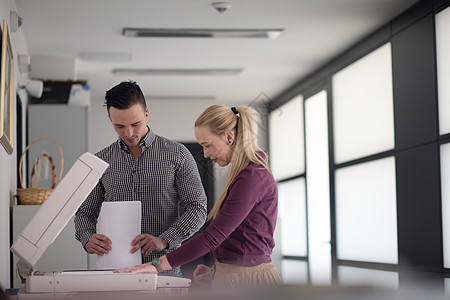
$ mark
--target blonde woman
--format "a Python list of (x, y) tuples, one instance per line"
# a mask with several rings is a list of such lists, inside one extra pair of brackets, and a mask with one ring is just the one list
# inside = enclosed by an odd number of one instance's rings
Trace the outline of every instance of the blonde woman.
[(195, 135), (198, 142), (203, 148), (205, 158), (209, 158), (222, 167), (230, 165), (226, 186), (208, 216), (212, 220), (209, 226), (203, 232), (172, 252), (149, 263), (122, 269), (116, 272), (157, 273), (180, 266), (212, 251), (216, 260), (215, 265), (211, 268), (200, 264), (194, 272), (194, 279), (198, 284), (212, 281), (212, 287), (254, 287), (281, 284), (281, 277), (271, 262), (271, 255), (275, 244), (273, 236), (277, 214), (277, 187), (269, 168), (267, 154), (260, 149), (256, 142), (257, 125), (255, 118), (257, 114), (252, 108), (241, 106), (232, 108), (219, 105), (214, 105), (207, 108), (198, 118), (195, 123)]

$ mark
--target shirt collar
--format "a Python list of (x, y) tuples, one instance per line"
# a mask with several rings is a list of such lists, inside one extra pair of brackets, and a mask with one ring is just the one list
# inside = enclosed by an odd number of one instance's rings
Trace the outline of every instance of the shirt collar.
[[(147, 124), (148, 132), (144, 138), (140, 141), (140, 146), (143, 150), (147, 148), (152, 144), (155, 139), (155, 133), (151, 130), (149, 126)], [(129, 151), (127, 146), (120, 137), (118, 141), (120, 146), (124, 151)]]

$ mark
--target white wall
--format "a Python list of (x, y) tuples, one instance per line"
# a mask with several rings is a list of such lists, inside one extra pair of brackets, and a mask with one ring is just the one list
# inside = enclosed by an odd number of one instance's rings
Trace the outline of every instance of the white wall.
[[(10, 220), (10, 206), (13, 202), (13, 198), (16, 193), (17, 184), (16, 182), (18, 166), (17, 165), (17, 156), (22, 154), (16, 152), (16, 136), (14, 136), (14, 152), (9, 156), (1, 145), (0, 148), (0, 286), (3, 290), (10, 287), (10, 228), (9, 224)], [(28, 54), (27, 47), (22, 29), (14, 33), (10, 32), (10, 38), (13, 54), (15, 60), (14, 65), (14, 85), (17, 91), (19, 84), (20, 75), (17, 63), (17, 58), (18, 54)], [(0, 0), (0, 20), (2, 24), (4, 19), (10, 24), (10, 11), (17, 11), (15, 1), (11, 0)], [(22, 101), (27, 102), (26, 96), (20, 91)], [(18, 114), (14, 109), (14, 120)], [(25, 108), (22, 115), (25, 116)], [(27, 103), (23, 103), (24, 108)], [(25, 78), (27, 75), (23, 75)]]
[(103, 106), (104, 99), (91, 99), (91, 104), (88, 111), (88, 151), (92, 153), (96, 153), (110, 144), (117, 139), (117, 135), (114, 130), (107, 115), (106, 107)]
[(173, 100), (171, 101), (163, 100), (154, 100), (148, 99), (148, 107), (150, 111), (149, 120), (149, 125), (155, 133), (173, 140), (184, 142), (196, 142), (194, 131), (194, 123), (198, 116), (209, 106), (215, 104), (219, 104), (208, 100), (186, 101)]

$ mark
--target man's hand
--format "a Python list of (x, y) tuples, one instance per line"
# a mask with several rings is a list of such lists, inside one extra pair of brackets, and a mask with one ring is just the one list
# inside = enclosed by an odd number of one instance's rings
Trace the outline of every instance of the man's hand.
[(111, 240), (107, 237), (101, 234), (93, 234), (89, 240), (87, 244), (86, 242), (85, 248), (89, 254), (95, 254), (99, 255), (108, 254), (111, 249), (112, 249), (110, 245), (111, 244)]
[(133, 247), (130, 252), (134, 254), (137, 250), (141, 249), (141, 255), (145, 257), (149, 255), (152, 251), (161, 251), (167, 247), (168, 246), (168, 242), (163, 239), (159, 237), (152, 236), (148, 234), (141, 234), (137, 236), (136, 236), (132, 242), (131, 244)]
[(211, 268), (205, 265), (201, 264), (199, 264), (193, 272), (194, 282), (200, 286), (210, 286), (212, 282), (212, 277)]

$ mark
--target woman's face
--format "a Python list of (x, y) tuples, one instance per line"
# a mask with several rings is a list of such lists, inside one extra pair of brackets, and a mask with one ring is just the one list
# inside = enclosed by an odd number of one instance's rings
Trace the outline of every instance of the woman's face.
[(204, 156), (206, 158), (208, 158), (217, 163), (222, 167), (226, 166), (230, 163), (233, 152), (234, 133), (231, 130), (221, 135), (217, 135), (211, 132), (208, 126), (204, 126), (199, 126), (195, 127), (195, 135), (198, 142), (203, 148)]

